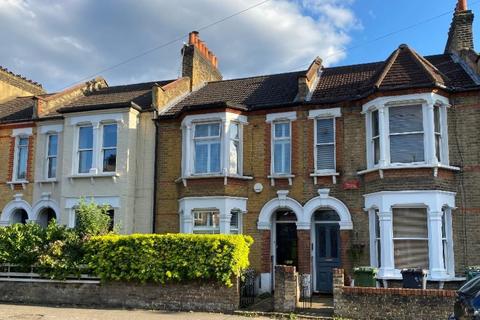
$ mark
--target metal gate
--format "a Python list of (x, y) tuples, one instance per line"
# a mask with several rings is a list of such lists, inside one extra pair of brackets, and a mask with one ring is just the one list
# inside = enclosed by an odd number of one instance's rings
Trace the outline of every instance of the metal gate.
[(252, 305), (254, 303), (255, 295), (255, 282), (256, 274), (253, 269), (246, 269), (242, 274), (240, 278), (240, 308), (245, 308)]
[(312, 293), (311, 289), (310, 276), (307, 274), (300, 274), (299, 279), (300, 292), (299, 307), (302, 309), (308, 309), (312, 308)]

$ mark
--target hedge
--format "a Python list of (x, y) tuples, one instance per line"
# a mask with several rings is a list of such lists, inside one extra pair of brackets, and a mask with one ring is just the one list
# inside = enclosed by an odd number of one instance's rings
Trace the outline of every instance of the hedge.
[(171, 281), (211, 280), (220, 282), (228, 286), (232, 285), (231, 278), (240, 276), (241, 271), (249, 266), (248, 258), (250, 247), (253, 242), (252, 237), (239, 235), (204, 235), (170, 234), (161, 235), (151, 234), (135, 234), (133, 235), (109, 235), (92, 237), (87, 243), (87, 260), (91, 269), (104, 281), (128, 281), (165, 283)]

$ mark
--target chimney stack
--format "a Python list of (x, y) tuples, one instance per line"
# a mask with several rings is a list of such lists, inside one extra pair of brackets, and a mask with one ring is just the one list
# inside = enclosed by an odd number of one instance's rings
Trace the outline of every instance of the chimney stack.
[(467, 0), (458, 0), (448, 35), (447, 43), (445, 49), (445, 53), (459, 53), (464, 50), (474, 50), (473, 37), (473, 22), (474, 16), (471, 10), (468, 11)]
[(193, 31), (189, 33), (188, 42), (182, 49), (183, 60), (182, 65), (182, 76), (190, 78), (192, 91), (210, 81), (222, 80), (222, 76), (218, 68), (218, 59), (205, 43), (199, 37), (199, 31)]

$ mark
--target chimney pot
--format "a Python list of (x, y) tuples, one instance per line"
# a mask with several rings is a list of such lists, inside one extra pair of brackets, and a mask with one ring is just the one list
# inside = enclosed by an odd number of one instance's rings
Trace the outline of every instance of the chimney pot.
[(457, 12), (459, 12), (466, 11), (467, 9), (467, 0), (458, 0), (457, 8)]

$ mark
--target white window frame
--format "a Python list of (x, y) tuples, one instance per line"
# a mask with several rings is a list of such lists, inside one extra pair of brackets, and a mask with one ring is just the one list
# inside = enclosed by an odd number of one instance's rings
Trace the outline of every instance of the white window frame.
[[(119, 127), (117, 122), (110, 122), (106, 121), (101, 123), (101, 128), (100, 137), (101, 141), (100, 143), (101, 149), (100, 153), (101, 157), (100, 161), (101, 161), (99, 168), (101, 168), (101, 172), (104, 173), (108, 173), (117, 172), (118, 144)], [(117, 139), (114, 147), (105, 147), (104, 144), (104, 127), (110, 125), (115, 125), (116, 127), (116, 137)], [(104, 168), (104, 164), (105, 150), (116, 150), (116, 155), (115, 170), (113, 171), (105, 171)]]
[[(58, 166), (59, 162), (58, 161), (59, 141), (60, 135), (56, 132), (50, 132), (46, 134), (46, 147), (45, 160), (46, 158), (45, 165), (45, 179), (48, 180), (54, 180), (57, 178), (58, 172)], [(54, 156), (50, 156), (49, 154), (50, 148), (49, 144), (51, 136), (56, 136), (57, 140), (56, 151)], [(56, 160), (55, 175), (51, 177), (49, 175), (49, 165), (52, 158), (55, 158)]]
[[(181, 125), (182, 131), (182, 174), (181, 179), (186, 186), (186, 179), (204, 177), (223, 177), (225, 180), (224, 184), (227, 184), (227, 177), (235, 177), (247, 179), (250, 177), (243, 177), (243, 134), (244, 126), (247, 125), (247, 117), (239, 114), (228, 112), (213, 113), (194, 115), (189, 115), (184, 118)], [(220, 123), (220, 171), (215, 173), (195, 173), (195, 148), (194, 137), (196, 124), (218, 123)], [(240, 148), (240, 153), (238, 161), (239, 171), (237, 174), (231, 173), (229, 169), (230, 167), (230, 129), (232, 122), (239, 125)]]
[[(95, 157), (96, 159), (95, 150), (95, 146), (96, 132), (95, 134), (96, 129), (92, 123), (84, 123), (86, 124), (81, 124), (76, 127), (76, 135), (77, 137), (75, 147), (75, 170), (74, 174), (79, 175), (89, 175), (98, 169), (94, 166), (96, 165)], [(80, 128), (86, 128), (91, 126), (92, 130), (92, 147), (85, 149), (80, 149)], [(80, 152), (84, 151), (91, 151), (92, 153), (91, 168), (89, 168), (88, 172), (80, 172)]]
[[(316, 118), (315, 120), (314, 133), (314, 160), (315, 172), (318, 173), (335, 173), (336, 171), (336, 119), (334, 118)], [(316, 166), (318, 165), (317, 160), (318, 155), (317, 148), (323, 145), (333, 145), (333, 149), (334, 167), (333, 169), (320, 169)], [(329, 143), (319, 143), (317, 140), (318, 120), (331, 120), (333, 124), (333, 142)]]
[[(192, 211), (193, 223), (193, 228), (192, 230), (194, 234), (220, 234), (220, 214), (219, 210), (215, 208), (209, 208), (211, 209), (204, 208), (206, 209), (196, 209)], [(208, 221), (206, 226), (195, 226), (196, 214), (209, 214), (214, 215), (218, 215), (218, 226), (213, 223), (214, 219), (208, 217)], [(210, 223), (211, 225), (208, 224)]]
[[(447, 109), (450, 105), (448, 99), (440, 95), (433, 93), (425, 93), (423, 94), (417, 94), (377, 98), (364, 105), (362, 113), (366, 114), (366, 139), (367, 161), (367, 171), (374, 169), (404, 168), (427, 167), (443, 167), (457, 169), (449, 166), (448, 143)], [(405, 163), (395, 163), (391, 162), (390, 147), (390, 137), (389, 122), (389, 109), (398, 106), (409, 106), (412, 105), (422, 105), (423, 129), (424, 153), (424, 161)], [(380, 159), (377, 165), (374, 162), (374, 154), (372, 126), (372, 112), (378, 109), (379, 129)], [(440, 148), (441, 154), (440, 162), (436, 156), (435, 146), (434, 117), (434, 108), (438, 107), (440, 112), (441, 144)], [(412, 131), (407, 134), (413, 134)]]
[[(28, 173), (29, 167), (29, 157), (30, 157), (29, 153), (30, 141), (29, 136), (25, 135), (22, 134), (15, 137), (14, 158), (14, 163), (12, 175), (12, 181), (15, 182), (27, 182)], [(19, 178), (18, 175), (19, 163), (20, 141), (21, 139), (25, 139), (27, 140), (27, 144), (25, 146), (21, 146), (26, 148), (26, 161), (25, 178)]]
[[(222, 155), (224, 153), (223, 149), (226, 147), (222, 143), (222, 138), (225, 133), (222, 127), (222, 121), (208, 121), (206, 122), (197, 122), (193, 123), (193, 134), (192, 138), (193, 148), (192, 152), (193, 156), (193, 171), (192, 175), (198, 176), (209, 175), (221, 175), (223, 166), (222, 163), (223, 162)], [(207, 172), (196, 172), (195, 161), (196, 163), (196, 150), (195, 146), (197, 141), (210, 141), (214, 143), (220, 143), (220, 148), (219, 171), (211, 171), (211, 165), (212, 167), (211, 161), (210, 144), (208, 144), (209, 148), (207, 156)], [(198, 137), (195, 136), (198, 125), (212, 125), (214, 124), (218, 124), (219, 128), (218, 136), (214, 136)]]
[[(121, 124), (123, 124), (122, 114), (103, 114), (105, 115), (93, 116), (81, 116), (70, 119), (70, 124), (74, 126), (74, 140), (75, 142), (73, 150), (73, 157), (72, 174), (71, 178), (87, 176), (118, 176), (118, 159), (120, 155), (118, 143), (121, 133)], [(115, 171), (103, 171), (103, 129), (105, 125), (110, 125), (115, 123), (117, 126), (117, 141), (116, 146), (117, 154)], [(80, 131), (80, 127), (92, 127), (93, 133), (93, 143), (91, 149), (84, 149), (87, 150), (92, 150), (92, 163), (89, 172), (81, 173), (79, 171), (79, 151), (83, 151), (79, 149)], [(89, 118), (92, 121), (88, 121)]]
[(228, 132), (229, 139), (228, 148), (228, 153), (230, 153), (231, 152), (230, 147), (231, 147), (230, 143), (231, 141), (238, 142), (239, 146), (237, 152), (237, 172), (235, 173), (230, 171), (231, 167), (231, 163), (229, 163), (229, 167), (227, 169), (229, 174), (241, 176), (243, 176), (243, 125), (239, 122), (235, 121), (231, 121), (229, 128), (230, 131), (234, 125), (238, 125), (238, 139), (232, 138), (229, 130), (229, 134)]
[[(273, 176), (288, 176), (292, 175), (292, 125), (291, 121), (285, 120), (280, 120), (272, 122), (271, 129), (271, 174)], [(290, 149), (290, 160), (288, 164), (288, 170), (281, 172), (275, 172), (275, 156), (276, 158), (275, 149), (275, 143), (278, 141), (288, 141)], [(289, 128), (289, 137), (275, 137), (275, 127), (279, 124), (288, 124)], [(285, 154), (282, 154), (282, 167), (284, 163), (283, 161)]]
[[(381, 264), (379, 269), (378, 278), (383, 279), (401, 279), (401, 274), (399, 269), (395, 267), (394, 258), (393, 215), (392, 208), (427, 208), (427, 218), (429, 257), (429, 269), (428, 279), (434, 281), (444, 281), (455, 278), (453, 242), (453, 234), (451, 218), (451, 212), (455, 207), (455, 193), (451, 192), (436, 190), (411, 190), (407, 191), (383, 191), (365, 195), (365, 207), (369, 214), (370, 246), (370, 261), (372, 266), (378, 266), (378, 259), (374, 244), (375, 234), (375, 229), (372, 225), (374, 217), (375, 211), (378, 210), (380, 232), (381, 260)], [(442, 225), (444, 210), (447, 214), (446, 218), (447, 252), (444, 259), (444, 251), (445, 249), (442, 232)]]

